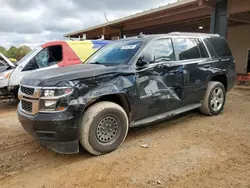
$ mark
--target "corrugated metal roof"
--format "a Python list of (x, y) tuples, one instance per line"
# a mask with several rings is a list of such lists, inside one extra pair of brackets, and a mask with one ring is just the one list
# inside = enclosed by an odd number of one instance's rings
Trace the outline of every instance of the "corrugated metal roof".
[(184, 5), (190, 3), (196, 2), (198, 0), (178, 0), (178, 2), (170, 4), (149, 10), (145, 11), (122, 18), (112, 21), (107, 22), (103, 24), (102, 24), (92, 27), (86, 29), (80, 30), (73, 32), (65, 34), (64, 37), (69, 37), (73, 35), (76, 35), (80, 33), (84, 33), (93, 30), (98, 29), (112, 25), (118, 24), (125, 21), (143, 16), (154, 13), (159, 12), (163, 10), (169, 9)]

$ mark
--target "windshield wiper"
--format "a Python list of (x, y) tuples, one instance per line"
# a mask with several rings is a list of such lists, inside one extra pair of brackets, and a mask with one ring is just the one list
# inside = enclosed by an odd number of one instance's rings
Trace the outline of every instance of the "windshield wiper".
[(91, 62), (88, 64), (103, 64), (101, 63), (97, 61), (98, 62)]

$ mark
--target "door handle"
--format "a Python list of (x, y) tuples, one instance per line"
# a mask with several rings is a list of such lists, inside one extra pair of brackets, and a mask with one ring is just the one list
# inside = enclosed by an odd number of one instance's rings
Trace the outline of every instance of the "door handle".
[(171, 67), (170, 66), (170, 64), (162, 64), (160, 65), (162, 69), (167, 68)]
[(205, 68), (210, 68), (212, 66), (209, 64), (207, 64), (202, 66)]
[(175, 74), (173, 73), (181, 72), (177, 69), (169, 71), (170, 74)]
[(227, 59), (223, 59), (220, 61), (226, 62), (224, 61), (229, 61), (231, 59), (228, 58)]

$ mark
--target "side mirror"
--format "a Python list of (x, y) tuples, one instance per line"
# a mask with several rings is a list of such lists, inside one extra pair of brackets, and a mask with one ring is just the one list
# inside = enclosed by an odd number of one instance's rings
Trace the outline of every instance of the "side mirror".
[(144, 67), (144, 66), (155, 62), (155, 56), (151, 54), (147, 53), (145, 54), (143, 54), (139, 59), (137, 63), (137, 66), (140, 67)]

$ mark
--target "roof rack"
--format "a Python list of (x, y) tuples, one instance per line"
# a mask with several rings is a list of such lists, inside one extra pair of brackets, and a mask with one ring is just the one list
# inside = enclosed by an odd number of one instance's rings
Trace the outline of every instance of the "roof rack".
[(178, 35), (193, 36), (209, 36), (220, 37), (220, 35), (218, 34), (204, 33), (200, 33), (186, 32), (171, 32), (167, 34), (172, 35)]

